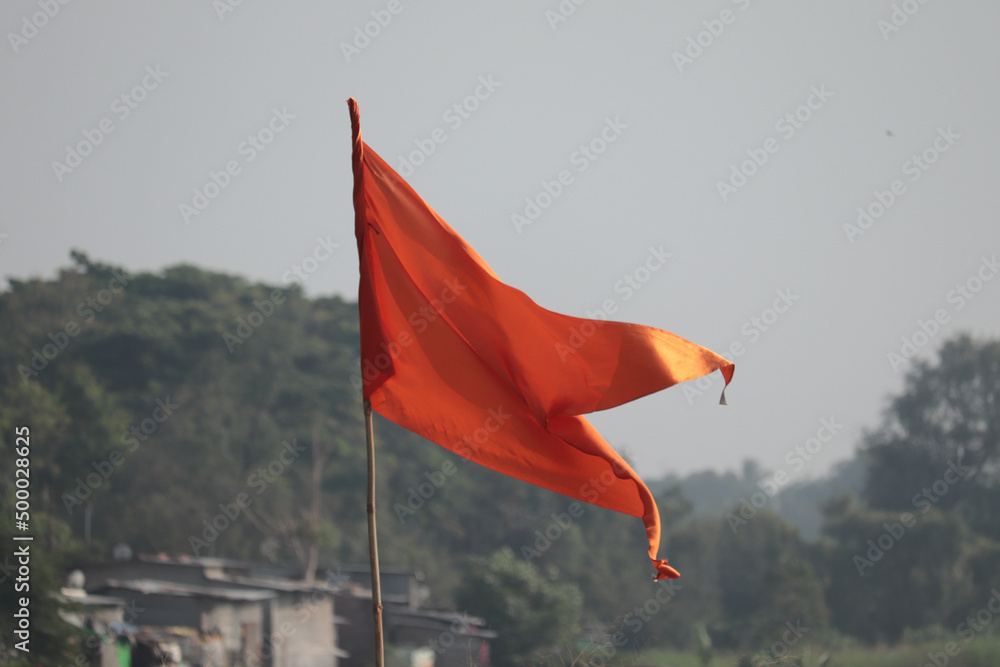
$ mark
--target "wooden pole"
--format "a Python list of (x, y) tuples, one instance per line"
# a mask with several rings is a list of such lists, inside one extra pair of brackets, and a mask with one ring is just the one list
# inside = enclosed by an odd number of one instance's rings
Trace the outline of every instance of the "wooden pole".
[(372, 412), (370, 401), (366, 399), (364, 403), (368, 464), (367, 505), (371, 577), (372, 581), (372, 601), (374, 621), (375, 649), (375, 667), (384, 667), (383, 644), (382, 611), (376, 528), (374, 439), (373, 435)]

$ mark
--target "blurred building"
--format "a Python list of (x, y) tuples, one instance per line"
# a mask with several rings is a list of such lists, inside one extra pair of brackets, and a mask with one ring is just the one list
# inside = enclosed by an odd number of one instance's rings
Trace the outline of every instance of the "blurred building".
[[(125, 650), (122, 643), (129, 642), (133, 656), (143, 651), (150, 655), (138, 660), (167, 660), (197, 667), (368, 667), (374, 663), (373, 620), (369, 570), (364, 567), (319, 568), (313, 582), (303, 581), (301, 570), (293, 566), (204, 557), (129, 556), (123, 559), (83, 565), (74, 589), (63, 589), (67, 599), (75, 595), (82, 604), (70, 621), (104, 638), (98, 664), (102, 667), (122, 667), (125, 659), (108, 657)], [(489, 665), (489, 641), (496, 637), (483, 620), (450, 611), (424, 608), (429, 593), (419, 571), (389, 568), (380, 570), (387, 667), (460, 667)], [(143, 667), (134, 657), (132, 667)]]

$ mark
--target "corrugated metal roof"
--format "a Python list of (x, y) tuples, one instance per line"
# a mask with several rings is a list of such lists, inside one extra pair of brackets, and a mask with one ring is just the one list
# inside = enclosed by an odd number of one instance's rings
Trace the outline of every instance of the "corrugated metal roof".
[(249, 602), (266, 600), (275, 598), (277, 594), (273, 591), (267, 590), (239, 588), (223, 588), (185, 584), (149, 579), (120, 580), (107, 579), (102, 589), (113, 588), (133, 591), (149, 595), (164, 595), (180, 597), (188, 597), (218, 599)]
[(82, 589), (62, 588), (57, 596), (67, 601), (95, 607), (125, 607), (126, 601), (120, 598), (89, 594)]
[(229, 575), (220, 572), (206, 570), (204, 574), (205, 578), (214, 581), (226, 582), (270, 590), (289, 592), (310, 592), (319, 591), (331, 594), (337, 589), (320, 580), (309, 583), (303, 581)]

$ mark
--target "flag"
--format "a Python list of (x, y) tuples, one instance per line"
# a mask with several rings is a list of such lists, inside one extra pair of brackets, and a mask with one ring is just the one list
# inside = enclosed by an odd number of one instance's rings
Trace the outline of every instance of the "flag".
[(643, 519), (657, 579), (680, 576), (665, 560), (657, 559), (661, 524), (652, 494), (633, 470), (582, 415), (609, 408), (720, 369), (727, 386), (735, 366), (717, 354), (666, 331), (640, 325), (567, 316), (541, 308), (524, 293), (501, 282), (483, 259), (384, 161), (361, 140), (357, 103), (348, 101), (352, 121), (355, 227), (360, 263), (361, 390), (375, 412), (457, 454), (493, 470), (564, 495)]

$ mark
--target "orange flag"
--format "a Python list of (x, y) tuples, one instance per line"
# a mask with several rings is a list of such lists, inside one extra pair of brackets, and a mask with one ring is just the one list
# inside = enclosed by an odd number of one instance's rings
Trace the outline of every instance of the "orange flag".
[(348, 101), (352, 121), (355, 224), (360, 261), (359, 298), (363, 394), (379, 414), (453, 452), (493, 470), (588, 503), (644, 519), (656, 579), (680, 575), (657, 555), (660, 537), (659, 514), (650, 491), (632, 469), (581, 415), (615, 406), (720, 369), (728, 386), (735, 366), (717, 354), (663, 330), (634, 324), (570, 317), (541, 308), (524, 293), (501, 282), (483, 259), (385, 162), (361, 140), (357, 103)]

